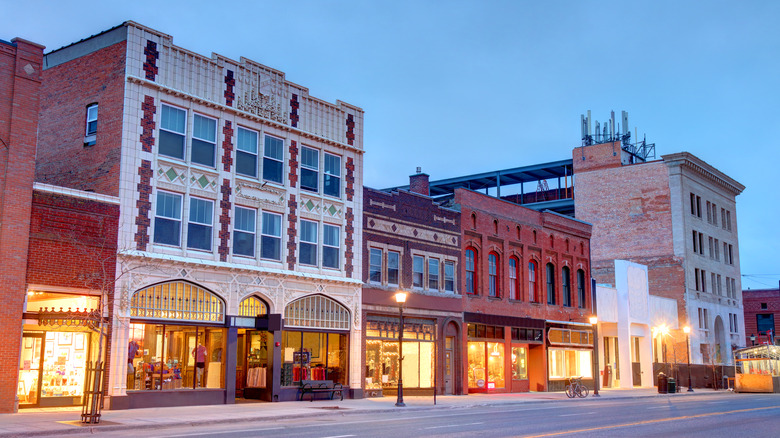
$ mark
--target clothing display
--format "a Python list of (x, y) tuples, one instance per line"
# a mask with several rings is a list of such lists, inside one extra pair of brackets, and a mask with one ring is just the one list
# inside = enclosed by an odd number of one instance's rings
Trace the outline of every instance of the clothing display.
[(265, 388), (267, 379), (267, 367), (256, 367), (248, 369), (247, 378), (247, 387)]

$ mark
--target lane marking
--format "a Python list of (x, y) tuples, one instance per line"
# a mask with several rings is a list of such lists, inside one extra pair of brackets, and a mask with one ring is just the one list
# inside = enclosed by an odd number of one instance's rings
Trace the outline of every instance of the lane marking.
[(555, 436), (597, 431), (642, 425), (654, 424), (658, 423), (714, 416), (764, 410), (776, 409), (780, 409), (780, 406), (770, 406), (772, 407), (751, 408), (731, 411), (699, 414), (694, 415), (644, 421), (597, 427), (557, 432), (535, 435), (527, 435), (526, 438), (534, 438)]
[(451, 427), (459, 427), (471, 425), (475, 425), (484, 424), (484, 422), (475, 422), (473, 423), (458, 424), (452, 425), (436, 426), (422, 428), (425, 430), (430, 429), (448, 428)]
[(595, 412), (587, 412), (585, 413), (580, 413), (566, 414), (562, 414), (558, 416), (560, 417), (579, 416), (584, 415), (588, 415), (595, 414)]
[(647, 409), (667, 409), (670, 407), (668, 406), (655, 406), (646, 408)]
[(353, 437), (357, 435), (341, 435), (337, 436), (323, 437), (324, 438), (340, 438)]
[(161, 438), (177, 438), (197, 436), (212, 436), (216, 434), (223, 433), (236, 433), (249, 432), (262, 431), (281, 430), (285, 428), (279, 427), (277, 428), (248, 429), (240, 430), (227, 430), (210, 432), (198, 433), (191, 433), (175, 435), (165, 435), (159, 437)]

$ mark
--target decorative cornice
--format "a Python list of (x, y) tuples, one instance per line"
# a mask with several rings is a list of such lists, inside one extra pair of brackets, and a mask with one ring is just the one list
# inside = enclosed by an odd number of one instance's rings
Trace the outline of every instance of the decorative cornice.
[(665, 155), (661, 157), (666, 165), (670, 167), (679, 166), (680, 168), (688, 170), (704, 179), (713, 183), (735, 196), (739, 195), (746, 187), (725, 174), (692, 154), (685, 152), (678, 153)]
[(307, 138), (357, 153), (364, 154), (363, 150), (350, 145), (320, 136), (265, 117), (212, 101), (172, 88), (136, 76), (126, 75), (126, 81), (133, 83), (160, 91), (170, 95), (190, 100), (195, 103), (219, 110), (259, 122), (267, 124), (284, 131), (296, 133), (302, 137)]

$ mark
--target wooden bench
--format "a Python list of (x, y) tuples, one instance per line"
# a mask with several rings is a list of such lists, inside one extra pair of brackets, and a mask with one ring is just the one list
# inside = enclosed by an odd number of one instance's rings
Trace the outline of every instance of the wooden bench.
[(343, 395), (344, 387), (339, 383), (335, 383), (330, 380), (302, 380), (300, 388), (300, 396), (299, 400), (303, 400), (305, 394), (310, 393), (312, 403), (315, 395), (320, 393), (329, 394), (329, 399), (333, 400), (334, 396), (338, 393), (342, 402), (343, 400)]

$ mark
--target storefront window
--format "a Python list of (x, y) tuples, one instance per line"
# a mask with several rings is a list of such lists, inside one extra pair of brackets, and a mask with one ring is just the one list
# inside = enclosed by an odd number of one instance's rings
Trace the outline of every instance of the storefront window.
[(468, 384), (469, 388), (486, 388), (487, 382), (486, 384), (485, 353), (485, 342), (468, 342)]
[(209, 388), (224, 388), (224, 349), (225, 329), (208, 327), (159, 324), (131, 324), (130, 337), (128, 348), (128, 390), (159, 390)]
[[(367, 321), (366, 340), (366, 389), (377, 389), (387, 387), (396, 387), (398, 378), (398, 336), (399, 322), (398, 318), (375, 316), (369, 316)], [(433, 388), (435, 321), (413, 318), (404, 318), (403, 348), (403, 383), (406, 388)]]
[(549, 349), (549, 375), (550, 379), (563, 379), (573, 377), (582, 377), (587, 379), (592, 378), (592, 355), (590, 350)]
[(512, 380), (523, 380), (528, 379), (527, 374), (527, 351), (525, 347), (520, 347), (512, 346)]
[(347, 365), (348, 335), (339, 333), (306, 332), (300, 331), (283, 331), (282, 336), (283, 361), (282, 382), (283, 386), (297, 385), (301, 380), (328, 380), (347, 385)]
[(42, 377), (41, 397), (68, 397), (79, 396), (83, 394), (87, 349), (89, 335), (85, 333), (63, 332), (47, 332), (45, 339), (43, 372)]
[(487, 343), (488, 365), (488, 389), (503, 388), (505, 387), (504, 382), (504, 343)]
[(100, 296), (95, 296), (68, 294), (37, 291), (29, 291), (27, 295), (26, 312), (38, 312), (43, 308), (47, 308), (51, 310), (76, 311), (83, 311), (89, 309), (99, 309)]

